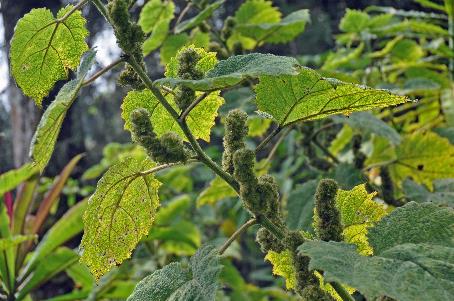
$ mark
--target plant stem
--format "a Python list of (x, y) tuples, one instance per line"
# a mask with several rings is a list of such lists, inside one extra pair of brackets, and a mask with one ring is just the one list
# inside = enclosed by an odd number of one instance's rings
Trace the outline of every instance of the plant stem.
[(186, 163), (193, 163), (198, 161), (199, 160), (191, 159), (186, 162), (184, 162), (170, 163), (157, 166), (145, 171), (138, 173), (142, 176), (148, 175), (174, 166), (179, 165)]
[(78, 3), (69, 11), (63, 16), (61, 18), (57, 19), (57, 22), (63, 22), (76, 11), (79, 9), (89, 1), (92, 1), (90, 0), (83, 0)]
[(112, 24), (109, 14), (104, 4), (99, 0), (92, 0), (93, 5), (97, 8), (100, 13), (108, 22), (108, 23)]
[(83, 82), (82, 86), (86, 86), (90, 84), (107, 72), (118, 65), (124, 62), (124, 58), (119, 58), (107, 66), (100, 70), (96, 73), (90, 78)]
[(258, 145), (255, 151), (256, 154), (266, 146), (272, 138), (278, 134), (282, 129), (282, 127), (280, 126), (278, 126)]
[(203, 94), (198, 97), (195, 101), (191, 103), (189, 107), (183, 112), (181, 114), (179, 119), (181, 120), (185, 120), (186, 118), (192, 110), (193, 109), (211, 93), (209, 92), (204, 92)]
[(333, 288), (342, 299), (342, 300), (347, 301), (355, 301), (355, 300), (344, 287), (340, 284), (336, 282), (330, 282), (330, 283)]
[(278, 148), (281, 143), (286, 137), (290, 132), (292, 129), (292, 127), (289, 127), (285, 129), (276, 142), (268, 155), (266, 159), (266, 161), (270, 162), (274, 156)]
[(188, 2), (188, 3), (184, 8), (179, 15), (174, 27), (174, 31), (173, 29), (174, 34), (176, 34), (176, 28), (180, 23), (183, 18), (187, 13), (192, 6), (192, 2)]
[(245, 223), (231, 235), (229, 239), (219, 248), (219, 254), (222, 255), (235, 240), (244, 232), (251, 226), (255, 224), (258, 221), (254, 218), (251, 219)]

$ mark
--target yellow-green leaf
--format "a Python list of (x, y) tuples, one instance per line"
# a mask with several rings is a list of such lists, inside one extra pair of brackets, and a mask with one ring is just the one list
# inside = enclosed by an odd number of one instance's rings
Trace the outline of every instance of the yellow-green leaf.
[[(155, 132), (159, 136), (167, 132), (172, 131), (178, 134), (184, 139), (186, 139), (181, 129), (172, 117), (160, 103), (150, 90), (146, 89), (141, 91), (130, 91), (124, 99), (122, 106), (122, 117), (125, 121), (125, 129), (131, 131), (132, 127), (130, 120), (130, 115), (133, 110), (140, 108), (147, 109), (150, 113), (151, 119)], [(187, 122), (190, 129), (196, 138), (199, 138), (209, 142), (211, 129), (214, 125), (219, 107), (224, 103), (224, 99), (220, 95), (219, 91), (210, 94), (191, 111), (187, 118)], [(180, 112), (173, 100), (173, 95), (169, 94), (166, 98), (176, 111)]]
[(367, 234), (368, 228), (372, 227), (377, 222), (386, 215), (386, 210), (382, 205), (374, 201), (373, 199), (376, 193), (369, 193), (366, 191), (365, 184), (354, 187), (351, 191), (339, 190), (336, 199), (336, 205), (341, 215), (341, 220), (343, 227), (343, 233), (344, 241), (356, 244), (358, 252), (364, 255), (372, 255), (372, 249), (367, 240)]
[(73, 7), (69, 5), (59, 11), (56, 19), (49, 9), (41, 8), (32, 10), (18, 21), (11, 43), (10, 53), (12, 74), (25, 95), (30, 96), (40, 106), (43, 98), (48, 94), (58, 80), (67, 79), (69, 69), (74, 70), (78, 65), (82, 55), (88, 48), (85, 39), (89, 33), (85, 27), (86, 20), (82, 16), (80, 11), (76, 11), (68, 17), (64, 17)]
[(202, 191), (197, 199), (197, 206), (202, 206), (207, 204), (209, 205), (213, 205), (217, 202), (225, 198), (229, 197), (233, 197), (238, 196), (234, 189), (221, 178), (217, 177), (211, 181), (208, 187)]
[(296, 277), (296, 272), (294, 268), (292, 256), (291, 252), (289, 250), (285, 250), (279, 253), (274, 251), (269, 251), (265, 257), (266, 260), (270, 261), (273, 266), (273, 274), (278, 275), (284, 277), (286, 281), (286, 285), (287, 289), (292, 289), (296, 287), (297, 280)]
[(194, 45), (190, 45), (181, 48), (174, 57), (171, 58), (169, 63), (166, 66), (166, 70), (165, 75), (166, 77), (177, 78), (178, 76), (179, 62), (178, 57), (179, 59), (180, 54), (189, 49), (195, 50), (200, 57), (200, 58), (195, 67), (199, 71), (205, 74), (209, 71), (215, 67), (218, 62), (215, 52), (207, 52), (204, 48), (195, 47)]
[(0, 196), (9, 191), (15, 188), (20, 184), (28, 179), (38, 172), (34, 165), (30, 163), (27, 163), (20, 167), (21, 168), (11, 170), (5, 173), (0, 175)]
[(156, 165), (148, 160), (138, 160), (134, 158), (129, 158), (109, 168), (99, 182), (95, 192), (89, 200), (88, 207), (84, 215), (84, 234), (81, 244), (82, 254), (81, 261), (87, 265), (97, 280), (112, 268), (131, 256), (132, 251), (143, 236), (147, 235), (153, 223), (157, 207), (160, 206), (157, 191), (161, 183), (150, 174), (145, 175), (140, 173)]
[(396, 149), (396, 160), (392, 167), (392, 174), (397, 182), (402, 182), (406, 177), (410, 177), (420, 184), (424, 184), (432, 190), (432, 181), (436, 179), (454, 178), (454, 147), (447, 138), (443, 138), (432, 132), (419, 132), (405, 137), (401, 144)]
[(187, 30), (197, 26), (203, 22), (207, 19), (212, 16), (213, 12), (221, 6), (225, 1), (226, 0), (218, 0), (208, 5), (198, 14), (194, 17), (190, 19), (184, 21), (177, 25), (175, 29), (175, 33), (180, 33)]
[(257, 116), (253, 116), (253, 117), (248, 118), (247, 124), (248, 124), (249, 131), (248, 132), (248, 136), (253, 137), (260, 137), (264, 135), (267, 131), (271, 125), (271, 120), (269, 119), (265, 119), (261, 117)]
[(290, 75), (272, 76), (263, 75), (259, 78), (261, 82), (256, 86), (257, 98), (257, 105), (260, 110), (272, 115), (277, 122), (281, 125), (287, 125), (298, 121), (319, 119), (336, 114), (348, 114), (355, 111), (363, 111), (375, 108), (381, 108), (403, 103), (409, 100), (403, 96), (392, 95), (389, 91), (369, 88), (364, 86), (342, 82), (338, 80), (323, 77), (313, 70), (308, 68), (301, 68), (299, 75), (294, 76)]

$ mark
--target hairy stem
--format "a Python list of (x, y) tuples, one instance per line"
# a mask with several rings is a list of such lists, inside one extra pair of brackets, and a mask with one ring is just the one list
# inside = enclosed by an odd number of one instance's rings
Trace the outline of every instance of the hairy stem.
[(284, 128), (280, 126), (278, 126), (258, 145), (255, 151), (256, 154), (266, 146), (270, 141), (272, 139)]
[(82, 7), (88, 2), (92, 0), (83, 0), (78, 3), (69, 11), (63, 16), (61, 18), (57, 19), (57, 22), (63, 22), (76, 11), (80, 9)]
[(191, 103), (187, 109), (183, 112), (181, 114), (179, 119), (181, 120), (185, 120), (186, 118), (192, 110), (193, 109), (202, 101), (211, 93), (209, 92), (204, 92), (203, 94), (198, 97), (195, 101)]
[(104, 74), (125, 61), (124, 58), (119, 58), (107, 66), (103, 68), (96, 73), (90, 78), (84, 81), (82, 85), (82, 86), (86, 86), (89, 85)]
[(219, 254), (222, 255), (235, 240), (244, 232), (251, 226), (255, 224), (258, 221), (254, 218), (251, 219), (245, 223), (231, 235), (229, 239), (219, 248)]
[(336, 282), (330, 282), (330, 283), (333, 288), (342, 299), (342, 300), (347, 301), (355, 301), (355, 300), (344, 287), (340, 284)]

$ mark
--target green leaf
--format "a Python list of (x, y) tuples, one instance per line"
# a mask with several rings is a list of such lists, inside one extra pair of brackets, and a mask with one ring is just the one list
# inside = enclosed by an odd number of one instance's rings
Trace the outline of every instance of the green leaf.
[(310, 268), (324, 271), (327, 280), (340, 282), (354, 287), (371, 299), (383, 295), (402, 301), (425, 300), (435, 300), (446, 301), (451, 300), (454, 292), (454, 278), (451, 270), (454, 265), (454, 212), (453, 208), (439, 207), (431, 203), (421, 204), (410, 202), (404, 206), (396, 209), (389, 215), (381, 220), (375, 227), (369, 230), (368, 238), (376, 256), (366, 257), (358, 254), (354, 246), (343, 243), (327, 242), (307, 242), (298, 248), (303, 254), (311, 257)]
[(296, 59), (289, 57), (277, 56), (269, 54), (252, 53), (252, 54), (233, 56), (225, 60), (221, 61), (211, 70), (207, 73), (205, 78), (198, 80), (186, 80), (174, 78), (166, 78), (157, 80), (156, 83), (174, 86), (182, 84), (195, 90), (206, 91), (223, 89), (237, 84), (248, 78), (256, 78), (263, 75), (299, 74), (297, 69), (298, 63)]
[(406, 97), (394, 95), (387, 91), (374, 89), (363, 86), (343, 82), (333, 79), (321, 77), (317, 72), (308, 68), (302, 68), (299, 75), (293, 76), (289, 75), (273, 76), (264, 75), (260, 76), (260, 83), (256, 86), (257, 98), (257, 105), (260, 110), (272, 115), (277, 122), (282, 126), (284, 126), (298, 121), (319, 119), (336, 114), (348, 114), (355, 111), (361, 111), (386, 107), (399, 104), (408, 101)]
[(354, 187), (351, 191), (339, 190), (336, 199), (336, 206), (340, 212), (343, 229), (342, 233), (344, 241), (357, 245), (358, 253), (365, 255), (371, 255), (373, 251), (369, 244), (366, 236), (369, 228), (382, 219), (386, 214), (385, 208), (380, 204), (374, 201), (373, 199), (376, 193), (368, 193), (364, 184)]
[(429, 0), (413, 0), (416, 2), (420, 4), (421, 6), (438, 10), (443, 11), (445, 11), (445, 9), (443, 5), (441, 5)]
[(423, 185), (419, 185), (412, 180), (406, 179), (402, 184), (403, 191), (407, 198), (418, 203), (429, 202), (440, 205), (452, 207), (454, 208), (454, 179), (435, 180), (433, 183), (433, 192), (431, 192)]
[(209, 205), (213, 205), (217, 203), (217, 202), (221, 200), (229, 197), (233, 197), (238, 196), (234, 189), (221, 178), (217, 177), (210, 182), (209, 186), (202, 191), (197, 199), (197, 206)]
[(76, 11), (64, 20), (62, 17), (74, 7), (70, 5), (58, 11), (57, 20), (50, 10), (45, 8), (33, 9), (21, 19), (17, 23), (11, 43), (10, 56), (12, 73), (22, 91), (35, 100), (38, 106), (41, 106), (42, 99), (48, 94), (58, 80), (66, 79), (68, 75), (68, 69), (74, 70), (78, 65), (82, 55), (88, 48), (85, 39), (89, 33), (85, 28), (86, 21), (82, 16), (80, 11)]
[(207, 49), (209, 48), (210, 37), (208, 33), (204, 33), (196, 28), (192, 30), (190, 35), (184, 33), (168, 36), (162, 45), (160, 49), (160, 54), (161, 64), (165, 65), (169, 63), (172, 57), (176, 56), (178, 50), (184, 46), (188, 46), (193, 45), (198, 48), (202, 48)]
[(215, 10), (219, 8), (225, 1), (226, 0), (220, 0), (212, 3), (208, 5), (198, 14), (194, 17), (190, 19), (184, 21), (177, 25), (175, 29), (175, 33), (177, 34), (197, 26), (199, 25), (211, 16)]
[(187, 195), (183, 195), (176, 198), (169, 202), (165, 207), (161, 207), (157, 213), (155, 219), (156, 225), (167, 225), (176, 219), (176, 218), (187, 210), (188, 210), (191, 204), (191, 198)]
[(364, 30), (368, 28), (370, 17), (367, 13), (358, 10), (348, 9), (347, 9), (345, 14), (341, 20), (339, 27), (343, 32), (354, 33), (360, 33)]
[(175, 5), (172, 1), (166, 0), (151, 0), (145, 4), (141, 11), (139, 19), (139, 24), (145, 33), (151, 33), (150, 37), (146, 39), (143, 45), (143, 51), (146, 56), (148, 54), (160, 46), (166, 38), (169, 30), (169, 25), (174, 16)]
[(352, 128), (362, 133), (372, 133), (379, 136), (383, 137), (387, 139), (394, 145), (398, 145), (402, 141), (401, 137), (397, 131), (386, 123), (369, 112), (353, 112), (348, 118), (341, 116), (336, 116), (333, 120), (348, 124)]
[(424, 184), (431, 190), (433, 189), (433, 180), (450, 178), (454, 178), (454, 146), (449, 143), (448, 139), (443, 138), (432, 132), (419, 132), (405, 137), (402, 143), (395, 149), (396, 157), (395, 162), (392, 166), (392, 175), (396, 181), (400, 182), (409, 177), (413, 178), (417, 183)]
[(440, 207), (434, 204), (428, 203), (419, 204), (414, 202), (410, 202), (404, 206), (397, 208), (389, 215), (381, 220), (376, 226), (369, 230), (368, 239), (376, 254), (379, 254), (398, 245), (407, 243), (418, 244), (422, 243), (427, 244), (440, 245), (448, 247), (454, 247), (454, 209), (445, 207)]
[(65, 84), (58, 93), (55, 99), (45, 111), (38, 125), (35, 133), (32, 139), (30, 153), (34, 162), (41, 171), (46, 167), (51, 157), (65, 116), (72, 104), (75, 100), (87, 74), (95, 60), (95, 51), (89, 51), (84, 57), (78, 70), (77, 78)]
[(270, 261), (273, 266), (273, 274), (281, 276), (285, 278), (286, 282), (286, 288), (290, 290), (296, 287), (297, 281), (296, 276), (296, 272), (294, 268), (292, 256), (290, 250), (285, 250), (279, 253), (274, 251), (269, 251), (265, 257), (266, 260)]
[(270, 119), (265, 119), (259, 116), (250, 116), (247, 121), (248, 129), (248, 136), (251, 137), (262, 137), (267, 131), (271, 125), (271, 123), (272, 123)]
[(81, 232), (82, 232), (83, 228), (82, 216), (87, 207), (87, 200), (84, 200), (75, 205), (62, 216), (47, 232), (38, 245), (28, 261), (25, 270), (29, 271), (34, 269), (37, 264), (57, 248)]
[(35, 289), (53, 277), (66, 269), (70, 266), (76, 263), (79, 257), (74, 251), (64, 247), (62, 247), (47, 256), (45, 261), (40, 262), (40, 263), (30, 277), (26, 278), (20, 289), (16, 300), (21, 300), (26, 297), (28, 293)]
[(404, 20), (404, 21), (397, 23), (392, 24), (381, 28), (376, 31), (381, 35), (389, 35), (391, 34), (396, 35), (396, 34), (409, 32), (410, 33), (417, 33), (417, 34), (430, 36), (432, 39), (436, 36), (448, 36), (449, 32), (445, 29), (440, 26), (430, 23), (419, 20)]
[(174, 254), (180, 256), (184, 256), (193, 255), (201, 245), (201, 235), (199, 230), (193, 223), (183, 220), (182, 220), (172, 225), (164, 227), (162, 226), (158, 227), (154, 227), (153, 226), (146, 240), (158, 240), (161, 242), (160, 247), (169, 254)]
[(1, 238), (0, 241), (0, 251), (4, 251), (9, 248), (16, 246), (26, 241), (33, 240), (34, 240), (38, 237), (35, 235), (16, 235), (6, 238)]
[(310, 22), (310, 17), (308, 9), (301, 9), (293, 12), (284, 18), (278, 23), (265, 23), (251, 24), (249, 23), (237, 25), (235, 28), (241, 35), (252, 38), (258, 42), (281, 43), (286, 43), (296, 38), (299, 34), (303, 32), (307, 23)]
[(166, 69), (165, 76), (168, 77), (172, 77), (176, 78), (178, 75), (178, 70), (180, 66), (179, 60), (180, 54), (189, 49), (194, 49), (200, 57), (195, 67), (197, 71), (201, 72), (205, 75), (206, 73), (214, 68), (218, 62), (215, 52), (208, 52), (204, 49), (199, 47), (195, 47), (195, 45), (189, 45), (179, 49), (176, 55), (171, 58), (170, 62), (166, 65)]
[(82, 254), (81, 261), (89, 267), (94, 276), (98, 279), (113, 267), (131, 256), (132, 251), (143, 236), (147, 235), (152, 224), (159, 201), (157, 193), (160, 183), (150, 174), (141, 174), (146, 170), (152, 168), (155, 164), (146, 159), (140, 160), (133, 158), (128, 158), (117, 164), (110, 167), (98, 183), (96, 191), (89, 200), (87, 209), (84, 215), (84, 234), (81, 244)]
[(189, 266), (185, 266), (180, 263), (172, 263), (148, 276), (138, 283), (132, 294), (129, 296), (128, 301), (164, 301), (168, 300), (179, 301), (193, 300), (204, 301), (210, 301), (214, 300), (218, 286), (217, 282), (222, 266), (219, 261), (219, 257), (215, 248), (211, 246), (204, 246), (191, 258)]
[[(132, 126), (130, 119), (130, 115), (135, 109), (142, 108), (147, 109), (150, 113), (153, 126), (155, 133), (160, 136), (170, 131), (177, 133), (184, 139), (186, 139), (184, 134), (176, 122), (153, 94), (150, 90), (146, 89), (141, 91), (130, 91), (124, 99), (121, 106), (122, 110), (121, 116), (125, 122), (125, 129), (132, 131)], [(211, 129), (215, 124), (215, 120), (219, 107), (224, 103), (224, 99), (221, 97), (219, 92), (212, 92), (191, 111), (187, 118), (187, 123), (195, 138), (199, 138), (209, 142), (210, 138)], [(180, 112), (173, 99), (173, 95), (170, 94), (165, 97), (178, 113)]]
[(34, 165), (30, 163), (27, 163), (17, 169), (11, 170), (5, 173), (0, 175), (0, 196), (7, 192), (12, 190), (18, 186), (18, 185), (27, 180), (38, 172)]
[(311, 180), (299, 186), (293, 191), (289, 195), (287, 203), (287, 212), (288, 210), (287, 223), (289, 229), (294, 230), (299, 230), (312, 231), (312, 225), (314, 206), (314, 197), (318, 183), (318, 180)]
[[(277, 8), (272, 6), (273, 5), (272, 1), (264, 0), (248, 0), (243, 3), (238, 9), (235, 13), (234, 18), (235, 22), (238, 27), (251, 25), (280, 23), (281, 18), (281, 12)], [(238, 32), (235, 29), (233, 33), (227, 41), (228, 48), (232, 49), (234, 44), (240, 42), (243, 48), (248, 49), (252, 49), (257, 45), (256, 41), (250, 38), (243, 36)]]

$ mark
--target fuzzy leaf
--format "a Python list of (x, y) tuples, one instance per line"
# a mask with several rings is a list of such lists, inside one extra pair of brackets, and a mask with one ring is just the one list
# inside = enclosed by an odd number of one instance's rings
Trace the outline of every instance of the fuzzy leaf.
[(170, 62), (166, 65), (166, 69), (165, 76), (167, 77), (176, 78), (178, 75), (178, 70), (180, 66), (178, 58), (182, 52), (187, 51), (185, 50), (191, 49), (195, 50), (200, 57), (200, 58), (195, 67), (199, 71), (205, 74), (214, 68), (218, 62), (215, 52), (208, 52), (204, 49), (199, 47), (195, 47), (194, 45), (189, 45), (178, 50), (177, 54), (171, 58)]
[(175, 5), (172, 1), (166, 0), (152, 0), (147, 2), (141, 11), (139, 19), (139, 24), (145, 33), (151, 33), (151, 36), (144, 41), (143, 50), (144, 54), (146, 55), (160, 46), (166, 38), (169, 30), (169, 25), (174, 16)]
[(403, 141), (396, 149), (396, 161), (392, 166), (392, 174), (395, 180), (399, 182), (404, 180), (405, 178), (410, 177), (415, 181), (421, 184), (425, 184), (431, 191), (433, 188), (432, 180), (450, 178), (454, 178), (454, 147), (447, 138), (443, 138), (432, 132), (419, 132), (405, 137)]
[(229, 197), (233, 197), (237, 196), (235, 190), (229, 185), (220, 177), (216, 177), (215, 179), (211, 181), (208, 187), (202, 191), (197, 199), (197, 206), (209, 205), (213, 205), (217, 203), (217, 202), (221, 200)]
[(410, 202), (404, 206), (396, 209), (389, 215), (381, 220), (376, 226), (369, 230), (368, 239), (376, 254), (379, 254), (393, 247), (401, 244), (410, 243), (416, 244), (423, 243), (454, 247), (454, 209), (445, 207), (438, 207), (436, 204), (426, 203), (419, 204), (414, 202)]
[(128, 301), (187, 301), (185, 300), (210, 301), (215, 300), (216, 291), (218, 287), (217, 281), (222, 267), (219, 261), (219, 257), (215, 248), (211, 246), (204, 246), (191, 258), (189, 266), (185, 266), (180, 263), (172, 263), (148, 276), (138, 283), (132, 294), (129, 296)]
[(286, 43), (296, 38), (299, 34), (303, 32), (307, 23), (310, 22), (310, 18), (309, 11), (305, 9), (295, 11), (284, 18), (278, 23), (261, 23), (255, 24), (247, 23), (238, 25), (235, 29), (242, 35), (253, 39), (259, 42), (280, 43)]
[(88, 207), (84, 215), (84, 234), (81, 244), (82, 254), (81, 261), (89, 267), (94, 276), (98, 279), (113, 267), (131, 256), (132, 251), (143, 236), (147, 235), (154, 220), (156, 210), (159, 205), (159, 201), (157, 192), (160, 184), (152, 175), (143, 175), (141, 172), (153, 167), (154, 163), (147, 160), (138, 160), (131, 157), (109, 168), (99, 182), (95, 192), (89, 200)]
[(339, 190), (336, 199), (336, 205), (341, 215), (341, 220), (343, 227), (343, 233), (344, 241), (356, 244), (360, 253), (366, 255), (372, 254), (372, 250), (368, 243), (366, 235), (367, 235), (368, 228), (372, 227), (375, 223), (382, 219), (386, 214), (385, 208), (380, 204), (374, 201), (373, 199), (376, 193), (368, 193), (364, 184), (354, 187), (351, 191)]
[(14, 169), (0, 175), (0, 196), (3, 196), (4, 193), (12, 190), (18, 186), (18, 185), (27, 180), (35, 174), (37, 173), (37, 169), (32, 163), (27, 163), (17, 169)]
[(87, 74), (94, 62), (96, 52), (90, 50), (84, 57), (78, 70), (77, 78), (65, 84), (58, 93), (55, 99), (45, 111), (37, 127), (37, 129), (32, 139), (30, 153), (33, 160), (41, 171), (46, 167), (52, 155), (62, 124), (67, 112), (76, 98)]
[(292, 289), (296, 287), (297, 281), (296, 276), (296, 272), (294, 268), (292, 256), (290, 250), (285, 250), (279, 253), (273, 251), (269, 251), (265, 257), (265, 261), (266, 260), (270, 261), (273, 266), (273, 274), (281, 276), (285, 278), (286, 282), (286, 289)]
[(324, 270), (327, 281), (337, 281), (352, 286), (371, 299), (383, 295), (402, 301), (425, 300), (435, 300), (446, 301), (451, 300), (454, 293), (454, 279), (452, 271), (454, 264), (454, 210), (450, 208), (444, 208), (431, 204), (419, 204), (412, 202), (402, 207), (395, 209), (391, 214), (379, 221), (375, 227), (369, 230), (368, 237), (376, 256), (368, 257), (359, 255), (353, 246), (345, 243), (327, 242), (307, 242), (298, 248), (303, 255), (311, 256), (310, 269)]
[(347, 114), (357, 111), (361, 111), (390, 106), (399, 104), (408, 101), (406, 97), (394, 95), (385, 90), (379, 90), (353, 84), (342, 82), (338, 80), (322, 77), (316, 72), (308, 68), (302, 68), (299, 75), (293, 76), (288, 75), (274, 76), (268, 76), (264, 75), (260, 77), (260, 83), (256, 86), (257, 98), (257, 105), (260, 110), (272, 115), (277, 122), (281, 125), (287, 125), (298, 121), (320, 119), (335, 114)]
[(412, 180), (406, 179), (402, 184), (403, 191), (407, 198), (418, 203), (429, 202), (440, 205), (452, 207), (454, 208), (454, 179), (449, 179), (435, 180), (433, 183), (433, 192), (431, 192), (423, 185), (419, 185)]
[[(181, 129), (172, 117), (160, 103), (150, 90), (146, 89), (141, 91), (130, 91), (124, 99), (121, 106), (122, 110), (121, 116), (125, 122), (125, 129), (132, 131), (132, 125), (129, 118), (132, 111), (139, 108), (147, 109), (151, 115), (151, 119), (155, 132), (159, 136), (167, 132), (172, 131), (178, 134), (184, 139), (186, 139)], [(219, 107), (224, 103), (224, 99), (219, 94), (219, 92), (214, 92), (209, 95), (191, 111), (187, 118), (187, 123), (195, 138), (199, 138), (209, 142), (211, 129), (215, 124), (215, 120)], [(169, 93), (166, 97), (176, 111), (180, 112), (173, 100), (173, 96)]]
[(58, 12), (56, 19), (50, 10), (45, 8), (33, 9), (21, 19), (17, 23), (14, 35), (11, 41), (11, 46), (10, 53), (12, 74), (25, 95), (29, 96), (34, 99), (38, 106), (41, 106), (42, 99), (48, 94), (58, 80), (66, 79), (68, 75), (68, 69), (74, 70), (78, 65), (82, 55), (88, 48), (85, 39), (89, 33), (85, 28), (86, 21), (82, 16), (80, 11), (75, 12), (63, 21), (59, 20), (73, 7), (69, 5)]
[(220, 7), (225, 1), (226, 0), (220, 0), (212, 3), (206, 6), (206, 8), (204, 9), (198, 14), (194, 17), (190, 19), (184, 21), (177, 25), (175, 29), (175, 33), (180, 33), (187, 30), (197, 26), (199, 25), (207, 19), (211, 17), (214, 11)]
[(225, 60), (221, 61), (211, 70), (206, 74), (205, 78), (198, 80), (186, 80), (174, 78), (166, 78), (155, 81), (160, 84), (167, 84), (173, 86), (182, 84), (195, 90), (205, 91), (212, 90), (218, 90), (235, 85), (248, 78), (256, 78), (263, 75), (299, 74), (297, 69), (298, 63), (296, 59), (289, 57), (277, 56), (269, 54), (252, 53), (252, 54), (232, 56)]

